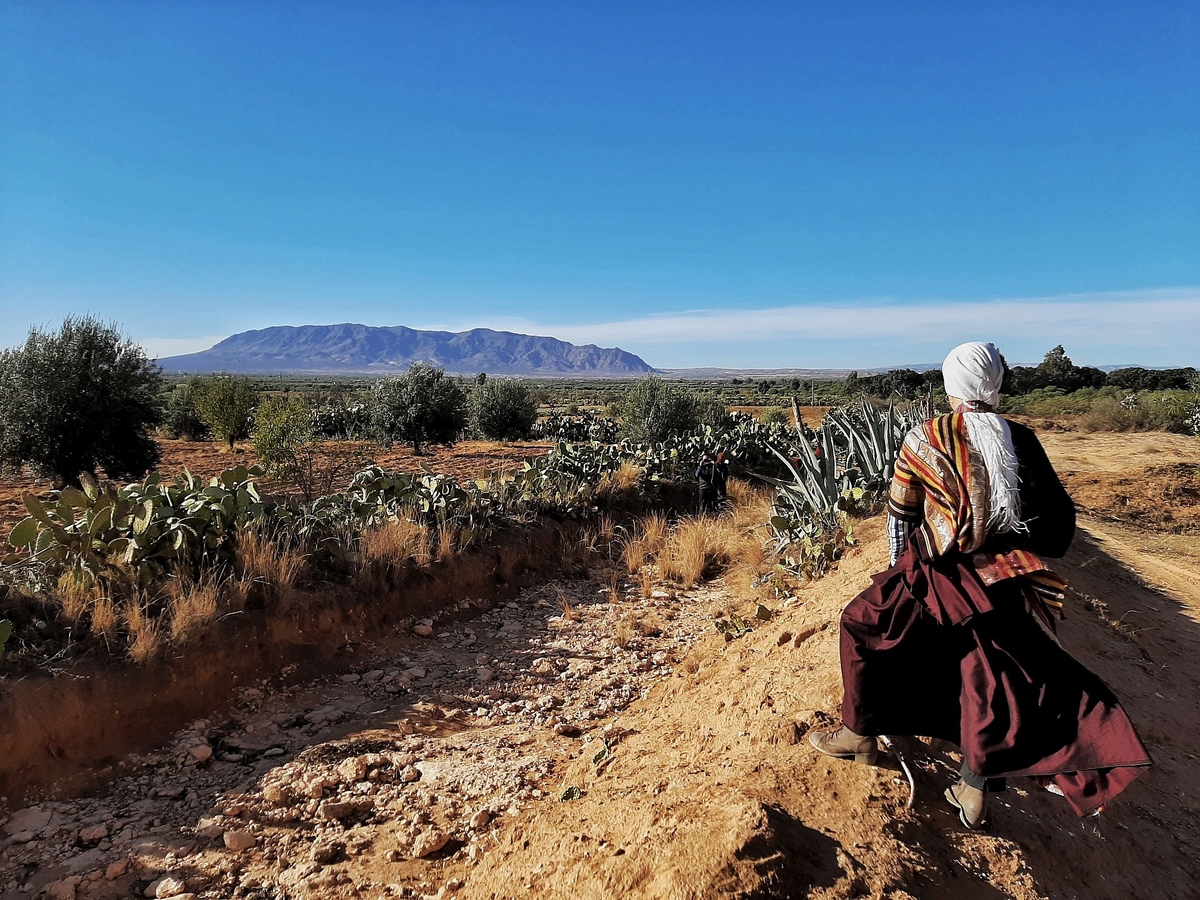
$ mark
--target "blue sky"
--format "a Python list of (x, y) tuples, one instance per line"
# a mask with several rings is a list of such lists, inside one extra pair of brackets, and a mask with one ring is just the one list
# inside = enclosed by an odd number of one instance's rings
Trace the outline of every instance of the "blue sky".
[(1033, 361), (1061, 341), (1077, 363), (1200, 364), (1200, 5), (1192, 2), (982, 4), (618, 3), (71, 3), (7, 1), (0, 12), (0, 347), (18, 343), (30, 327), (88, 311), (116, 321), (154, 353), (190, 352), (237, 331), (277, 324), (353, 322), (461, 329), (485, 324), (625, 347), (658, 366), (869, 366), (938, 360), (957, 339), (995, 339), (1011, 360)]

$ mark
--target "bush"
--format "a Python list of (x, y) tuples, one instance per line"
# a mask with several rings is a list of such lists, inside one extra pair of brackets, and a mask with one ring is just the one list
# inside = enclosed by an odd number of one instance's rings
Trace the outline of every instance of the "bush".
[(107, 325), (92, 317), (66, 319), (56, 334), (32, 329), (23, 347), (0, 352), (0, 466), (17, 468), (26, 463), (38, 474), (53, 477), (58, 484), (78, 484), (81, 473), (92, 473), (101, 466), (111, 478), (132, 478), (157, 465), (160, 450), (150, 434), (163, 418), (157, 397), (161, 388), (161, 371), (137, 344), (124, 337), (114, 325)]
[(331, 493), (349, 479), (366, 461), (358, 446), (341, 443), (330, 445), (323, 444), (313, 425), (313, 411), (305, 401), (294, 397), (270, 396), (260, 404), (255, 414), (254, 449), (267, 473), (300, 491), (306, 501)]
[(259, 400), (259, 394), (247, 378), (223, 374), (196, 378), (193, 388), (194, 404), (199, 418), (215, 439), (227, 442), (230, 449), (233, 449), (235, 440), (249, 437), (252, 417)]
[(372, 388), (370, 405), (372, 425), (379, 439), (384, 443), (400, 442), (412, 444), (415, 454), (420, 455), (423, 443), (451, 444), (459, 437), (467, 422), (467, 403), (465, 394), (457, 383), (445, 377), (444, 370), (421, 363), (413, 363), (405, 375), (379, 380)]
[(482, 437), (495, 440), (523, 440), (528, 438), (537, 420), (538, 406), (534, 400), (526, 383), (518, 379), (496, 378), (477, 384), (470, 396), (469, 413), (470, 424), (473, 432)]
[(621, 405), (621, 413), (623, 421), (622, 435), (635, 442), (651, 443), (665, 441), (673, 435), (684, 434), (694, 430), (700, 423), (700, 411), (696, 398), (685, 389), (668, 383), (657, 376), (649, 375), (635, 383), (628, 391)]
[(1200, 397), (1194, 392), (1174, 391), (1129, 394), (1119, 397), (1106, 393), (1097, 397), (1081, 420), (1082, 428), (1093, 431), (1165, 431), (1184, 434), (1194, 434), (1193, 422), (1200, 404)]
[(164, 426), (167, 436), (175, 439), (200, 440), (210, 439), (211, 435), (200, 417), (196, 408), (196, 393), (198, 378), (194, 375), (184, 383), (176, 386), (167, 399)]
[(759, 421), (765, 424), (776, 424), (791, 425), (791, 420), (790, 414), (783, 409), (777, 407), (765, 410), (759, 417)]

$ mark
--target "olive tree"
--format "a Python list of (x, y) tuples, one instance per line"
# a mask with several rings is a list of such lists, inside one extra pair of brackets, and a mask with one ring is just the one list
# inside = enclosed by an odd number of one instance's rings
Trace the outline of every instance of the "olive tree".
[(227, 442), (230, 450), (234, 448), (235, 440), (249, 436), (253, 414), (259, 400), (259, 394), (248, 378), (223, 373), (199, 378), (193, 385), (193, 401), (198, 417), (215, 439)]
[(456, 382), (445, 377), (444, 370), (424, 363), (413, 363), (404, 375), (380, 380), (373, 385), (370, 404), (372, 424), (379, 439), (386, 445), (396, 442), (412, 444), (415, 454), (420, 455), (424, 444), (452, 444), (460, 435), (467, 423), (467, 396)]
[(661, 442), (674, 435), (691, 432), (699, 425), (701, 409), (697, 399), (693, 393), (679, 386), (671, 384), (657, 376), (649, 375), (635, 383), (627, 392), (620, 406), (623, 436), (637, 442)]
[(469, 400), (469, 417), (472, 431), (482, 437), (494, 440), (520, 440), (528, 438), (537, 419), (538, 405), (525, 382), (511, 378), (495, 378), (476, 383)]
[(158, 400), (162, 372), (138, 344), (122, 335), (118, 327), (91, 317), (68, 317), (57, 331), (31, 330), (23, 346), (0, 352), (0, 467), (17, 468), (27, 464), (37, 474), (53, 478), (58, 485), (79, 483), (79, 475), (102, 469), (111, 478), (140, 477), (159, 462), (159, 448), (151, 436), (162, 415)]

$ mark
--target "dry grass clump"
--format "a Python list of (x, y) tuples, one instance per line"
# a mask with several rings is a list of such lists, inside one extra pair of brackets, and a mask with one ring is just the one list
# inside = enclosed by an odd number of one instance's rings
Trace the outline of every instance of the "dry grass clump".
[(106, 637), (115, 633), (119, 620), (116, 606), (111, 597), (103, 596), (96, 598), (92, 607), (90, 627), (92, 634), (98, 637)]
[(578, 619), (578, 613), (572, 605), (569, 597), (565, 591), (560, 586), (557, 590), (558, 601), (560, 605), (562, 618), (566, 621), (572, 622)]
[(660, 559), (660, 566), (665, 575), (685, 587), (692, 587), (700, 581), (710, 567), (728, 562), (730, 537), (737, 536), (727, 520), (702, 518), (682, 520), (673, 531), (664, 554)]
[(437, 526), (436, 534), (437, 546), (437, 560), (444, 561), (451, 559), (455, 554), (458, 544), (458, 530), (451, 524), (443, 522)]
[(633, 490), (638, 486), (643, 470), (631, 461), (625, 460), (615, 472), (605, 473), (601, 478), (597, 487), (597, 494), (620, 494)]
[(198, 581), (179, 578), (173, 580), (168, 588), (169, 604), (169, 639), (172, 644), (184, 644), (201, 635), (215, 622), (222, 599), (222, 583), (217, 577), (209, 575)]
[(99, 597), (103, 595), (102, 587), (90, 571), (80, 566), (74, 566), (62, 573), (58, 580), (56, 594), (62, 606), (64, 618), (73, 623), (78, 622)]
[(282, 542), (272, 542), (258, 532), (248, 531), (239, 534), (236, 549), (236, 566), (238, 574), (247, 585), (247, 590), (259, 592), (266, 600), (283, 601), (290, 600), (306, 563), (304, 555), (297, 549)]
[(632, 535), (623, 543), (622, 558), (630, 575), (637, 574), (648, 563), (655, 559), (666, 543), (668, 532), (668, 523), (662, 515), (655, 513), (639, 520), (634, 526)]
[(363, 531), (359, 538), (359, 557), (361, 565), (365, 568), (376, 570), (387, 570), (401, 568), (418, 555), (423, 538), (427, 542), (424, 528), (418, 524), (398, 518), (379, 527)]
[(130, 637), (127, 654), (135, 662), (141, 664), (147, 663), (157, 656), (161, 647), (161, 624), (158, 618), (151, 616), (138, 597), (134, 597), (124, 608), (124, 614)]
[(761, 529), (770, 516), (770, 494), (741, 481), (731, 481), (728, 489), (732, 510), (724, 516), (681, 519), (673, 528), (659, 515), (648, 516), (639, 521), (623, 549), (623, 559), (628, 573), (637, 575), (643, 597), (650, 598), (654, 587), (655, 573), (690, 588), (718, 569), (728, 569), (735, 581), (749, 585), (756, 577), (767, 556)]

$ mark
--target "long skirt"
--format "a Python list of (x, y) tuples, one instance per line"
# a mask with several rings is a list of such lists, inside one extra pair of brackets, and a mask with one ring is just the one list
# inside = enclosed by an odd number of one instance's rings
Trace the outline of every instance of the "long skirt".
[(949, 740), (961, 748), (970, 771), (989, 778), (1023, 775), (1054, 782), (1080, 816), (1100, 808), (1131, 783), (1152, 760), (1110, 688), (1061, 647), (1031, 610), (1037, 599), (1020, 577), (986, 586), (963, 555), (923, 561), (912, 543), (895, 565), (872, 578), (873, 584), (849, 604), (842, 614), (840, 639), (844, 724), (859, 735), (919, 735)]

